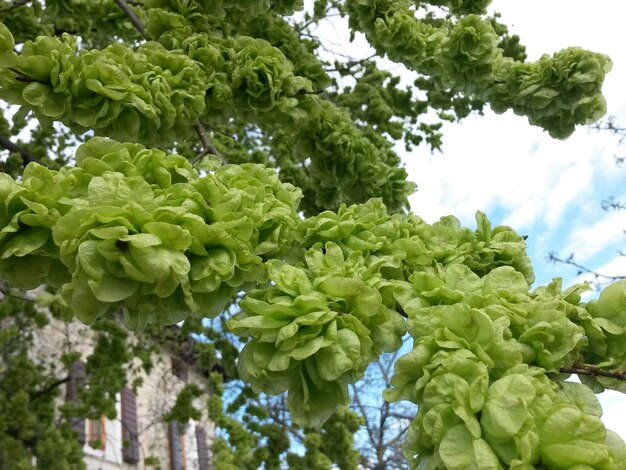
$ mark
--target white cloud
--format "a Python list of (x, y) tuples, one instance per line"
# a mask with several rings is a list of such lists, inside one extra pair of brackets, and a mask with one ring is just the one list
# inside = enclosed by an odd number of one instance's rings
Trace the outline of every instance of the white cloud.
[(598, 396), (598, 397), (603, 409), (603, 413), (602, 420), (607, 428), (615, 432), (626, 439), (626, 420), (624, 419), (626, 416), (626, 401), (623, 393), (610, 390), (608, 390)]
[[(609, 261), (601, 265), (593, 264), (586, 267), (594, 272), (590, 273), (583, 273), (576, 277), (573, 283), (581, 283), (587, 281), (591, 283), (598, 282), (603, 284), (607, 281), (607, 277), (615, 277), (626, 276), (626, 256), (617, 255)], [(596, 290), (595, 294), (588, 295), (585, 301), (589, 300), (589, 298), (596, 296), (598, 292)]]
[(459, 124), (447, 125), (444, 129), (443, 154), (431, 155), (424, 148), (405, 158), (410, 176), (418, 185), (418, 192), (410, 198), (412, 209), (430, 222), (445, 214), (452, 213), (467, 221), (477, 209), (488, 211), (499, 206), (508, 212), (505, 222), (521, 230), (537, 222), (556, 228), (569, 204), (581, 204), (592, 192), (590, 184), (594, 174), (607, 174), (615, 168), (612, 154), (597, 149), (612, 148), (613, 142), (603, 134), (591, 134), (582, 130), (566, 141), (553, 140), (539, 129), (530, 127), (525, 119), (509, 113), (499, 116), (489, 112), (482, 116), (469, 118)]
[(607, 213), (596, 222), (589, 226), (573, 231), (568, 238), (561, 253), (566, 256), (573, 252), (578, 261), (583, 262), (590, 260), (594, 256), (606, 249), (609, 245), (626, 241), (624, 231), (626, 228), (626, 211), (612, 211)]

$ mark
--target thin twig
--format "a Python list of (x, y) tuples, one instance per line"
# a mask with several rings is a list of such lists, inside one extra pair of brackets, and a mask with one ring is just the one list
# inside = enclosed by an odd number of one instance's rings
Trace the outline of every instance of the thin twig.
[(15, 68), (11, 67), (7, 67), (8, 70), (10, 70), (16, 74), (15, 79), (18, 81), (28, 83), (35, 83), (33, 82), (46, 84), (46, 82), (34, 79), (34, 78), (28, 76), (22, 72)]
[(222, 162), (226, 162), (222, 156), (217, 149), (213, 146), (211, 142), (204, 126), (200, 121), (195, 126), (196, 131), (203, 145), (203, 149), (200, 153), (194, 160), (194, 162), (198, 161), (201, 158), (209, 154), (216, 155)]
[(324, 89), (308, 91), (303, 89), (301, 89), (295, 94), (298, 95), (318, 95), (324, 92), (325, 91)]
[(376, 53), (369, 56), (359, 60), (352, 60), (347, 62), (339, 67), (334, 68), (330, 69), (325, 69), (326, 72), (331, 72), (348, 71), (354, 67), (362, 64), (372, 59), (378, 55)]
[(560, 369), (560, 372), (581, 375), (598, 376), (610, 378), (614, 378), (620, 380), (626, 381), (626, 371), (608, 371), (597, 367), (593, 365), (583, 364), (575, 364), (571, 367), (564, 367)]
[(0, 145), (11, 152), (19, 153), (22, 157), (24, 164), (25, 165), (31, 162), (37, 162), (38, 160), (33, 154), (12, 142), (9, 138), (5, 136), (0, 134)]
[(127, 0), (114, 0), (116, 4), (126, 15), (130, 21), (137, 31), (141, 34), (144, 39), (149, 40), (151, 39), (150, 35), (147, 32), (142, 22), (141, 21), (132, 10), (126, 1)]
[(201, 123), (206, 127), (227, 137), (232, 140), (237, 140), (233, 136), (213, 126), (204, 122)]
[(612, 276), (603, 274), (586, 267), (574, 261), (574, 254), (569, 255), (566, 259), (562, 259), (557, 256), (554, 252), (550, 252), (548, 256), (548, 261), (556, 263), (563, 263), (575, 267), (579, 270), (578, 274), (582, 274), (585, 273), (593, 275), (597, 280), (601, 279), (601, 278), (606, 280), (606, 282), (611, 282), (623, 279), (626, 279), (626, 275), (618, 275)]
[(8, 289), (4, 287), (0, 287), (0, 292), (3, 296), (10, 297), (24, 301), (31, 302), (35, 302), (35, 299), (11, 293)]
[(30, 399), (33, 400), (37, 398), (50, 392), (59, 386), (63, 384), (68, 382), (72, 377), (68, 376), (67, 377), (57, 380), (46, 387), (40, 390), (30, 393)]
[(14, 10), (31, 2), (33, 0), (16, 0), (12, 5), (1, 10), (0, 9), (0, 14), (4, 13), (8, 13)]
[(374, 435), (374, 431), (370, 422), (369, 417), (361, 400), (359, 395), (358, 388), (353, 384), (353, 397), (360, 412), (363, 418), (365, 427), (370, 440), (372, 446), (376, 441)]
[[(261, 406), (266, 408), (270, 417), (275, 423), (279, 425), (290, 433), (295, 437), (301, 441), (305, 441), (305, 435), (299, 430), (287, 422), (286, 419), (280, 417), (279, 413), (283, 412), (287, 409), (284, 405), (277, 409), (269, 404), (263, 405), (257, 398), (256, 402)], [(284, 394), (282, 398), (281, 396), (281, 401), (284, 402)]]
[(626, 210), (626, 205), (624, 202), (620, 201), (616, 201), (614, 197), (612, 196), (608, 198), (601, 201), (601, 205), (602, 209), (606, 211), (613, 210), (619, 211), (624, 210)]

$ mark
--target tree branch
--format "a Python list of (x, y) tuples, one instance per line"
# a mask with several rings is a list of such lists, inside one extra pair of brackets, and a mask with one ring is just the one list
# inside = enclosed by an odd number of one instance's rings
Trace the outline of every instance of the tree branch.
[(349, 71), (356, 66), (360, 65), (372, 59), (377, 56), (377, 54), (373, 54), (369, 56), (358, 60), (354, 60), (348, 61), (344, 64), (340, 64), (336, 62), (335, 68), (325, 69), (326, 72), (334, 72)]
[(1, 10), (0, 9), (0, 14), (4, 13), (8, 13), (14, 10), (31, 2), (33, 0), (16, 0), (12, 5)]
[(211, 154), (217, 156), (221, 161), (225, 163), (224, 159), (217, 149), (213, 146), (211, 142), (204, 126), (200, 121), (195, 126), (196, 131), (201, 141), (203, 146), (203, 150), (194, 160), (196, 161), (205, 156)]
[(375, 441), (374, 435), (374, 431), (371, 426), (368, 415), (363, 404), (360, 399), (357, 387), (353, 384), (353, 396), (359, 409), (364, 420), (364, 424), (370, 439), (371, 444), (374, 445)]
[(4, 296), (6, 296), (29, 302), (35, 302), (35, 299), (11, 293), (9, 288), (7, 287), (9, 286), (4, 286), (0, 285), (0, 293)]
[(0, 145), (11, 152), (19, 153), (22, 157), (24, 164), (25, 165), (31, 162), (37, 162), (38, 160), (33, 154), (12, 142), (8, 137), (0, 134)]
[(144, 39), (149, 40), (151, 39), (150, 35), (147, 32), (142, 22), (141, 21), (132, 10), (126, 1), (127, 0), (114, 0), (116, 4), (126, 15), (135, 29), (141, 34)]
[(409, 430), (410, 424), (403, 427), (402, 427), (395, 437), (394, 437), (389, 441), (387, 441), (384, 445), (387, 447), (391, 447), (398, 443), (402, 438), (404, 434)]
[(577, 268), (579, 270), (578, 274), (588, 273), (593, 275), (597, 280), (605, 278), (606, 282), (611, 282), (623, 279), (626, 279), (626, 275), (621, 275), (611, 276), (603, 274), (581, 265), (574, 261), (574, 254), (570, 254), (567, 258), (563, 259), (559, 257), (554, 252), (550, 252), (547, 258), (550, 262), (567, 264)]
[(56, 388), (61, 385), (68, 382), (70, 380), (70, 376), (58, 380), (52, 383), (46, 387), (40, 390), (30, 393), (30, 399), (33, 400), (48, 393)]
[(613, 210), (619, 211), (622, 210), (626, 210), (626, 204), (620, 201), (616, 201), (614, 197), (613, 196), (608, 198), (601, 201), (601, 205), (602, 209), (606, 211)]
[(261, 404), (261, 402), (257, 400), (257, 402), (260, 406), (264, 406), (267, 410), (270, 417), (275, 423), (279, 425), (284, 429), (285, 429), (302, 442), (304, 441), (305, 435), (289, 423), (284, 419), (279, 416), (279, 413), (284, 412), (286, 408), (282, 407), (278, 410), (272, 406), (266, 405)]
[(601, 369), (593, 365), (583, 364), (575, 364), (571, 367), (564, 367), (560, 369), (560, 372), (565, 373), (581, 375), (597, 376), (611, 378), (626, 381), (626, 371), (609, 371)]
[(10, 70), (16, 74), (15, 79), (16, 80), (20, 82), (29, 83), (35, 83), (33, 82), (47, 84), (45, 81), (40, 81), (28, 76), (14, 67), (7, 67), (8, 70)]

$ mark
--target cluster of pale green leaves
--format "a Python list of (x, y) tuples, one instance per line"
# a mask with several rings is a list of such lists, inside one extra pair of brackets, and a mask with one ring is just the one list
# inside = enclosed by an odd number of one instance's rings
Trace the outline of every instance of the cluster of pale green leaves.
[[(602, 412), (592, 391), (586, 386), (555, 381), (562, 368), (593, 356), (605, 358), (602, 367), (616, 369), (625, 366), (623, 314), (626, 297), (626, 282), (609, 287), (597, 303), (581, 304), (579, 294), (588, 287), (580, 285), (561, 292), (559, 281), (531, 292), (532, 273), (522, 238), (506, 227), (491, 228), (483, 214), (477, 214), (478, 231), (463, 229), (450, 217), (430, 226), (414, 216), (387, 215), (379, 200), (342, 209), (338, 213), (326, 212), (301, 222), (297, 237), (305, 253), (295, 265), (273, 260), (268, 266), (272, 285), (251, 292), (241, 303), (243, 312), (229, 323), (234, 332), (252, 338), (241, 354), (239, 365), (242, 377), (259, 389), (275, 394), (289, 389), (290, 408), (297, 423), (321, 425), (337, 404), (347, 403), (347, 385), (361, 379), (367, 365), (383, 351), (397, 350), (405, 327), (397, 311), (407, 315), (406, 327), (414, 340), (414, 349), (399, 360), (387, 400), (413, 400), (420, 408), (404, 445), (405, 453), (414, 468), (503, 468), (530, 469), (541, 463), (557, 469), (586, 464), (587, 468), (617, 469), (626, 456), (626, 447), (618, 436), (605, 429), (599, 418)], [(605, 387), (620, 388), (616, 379), (605, 379)]]
[[(450, 265), (436, 273), (415, 273), (395, 290), (398, 300), (408, 315), (408, 331), (414, 339), (413, 350), (398, 360), (392, 389), (385, 393), (388, 400), (409, 400), (419, 404), (419, 410), (404, 444), (405, 455), (413, 465), (422, 468), (439, 468), (532, 469), (541, 463), (551, 468), (594, 468), (619, 469), (626, 456), (626, 447), (620, 437), (605, 428), (599, 418), (602, 412), (593, 391), (585, 385), (551, 380), (559, 377), (559, 370), (595, 352), (603, 352), (609, 368), (623, 367), (626, 354), (614, 346), (609, 352), (604, 344), (614, 342), (613, 331), (621, 335), (620, 341), (624, 343), (624, 328), (606, 320), (623, 310), (626, 294), (624, 283), (612, 285), (601, 295), (599, 308), (580, 303), (580, 293), (588, 287), (580, 284), (562, 292), (558, 281), (532, 292), (522, 274), (510, 267), (499, 267), (481, 277), (462, 265)], [(619, 388), (624, 386), (614, 379), (609, 386)]]
[(473, 231), (460, 227), (457, 220), (450, 217), (430, 226), (413, 215), (389, 215), (380, 200), (372, 200), (365, 204), (341, 208), (337, 213), (328, 211), (302, 221), (297, 228), (296, 237), (303, 253), (289, 264), (279, 260), (268, 262), (269, 287), (253, 291), (240, 303), (243, 313), (229, 323), (235, 333), (253, 338), (243, 350), (239, 364), (241, 376), (258, 388), (275, 394), (288, 389), (293, 417), (300, 423), (318, 425), (326, 420), (338, 404), (348, 403), (347, 385), (361, 379), (368, 364), (383, 352), (396, 351), (400, 346), (406, 329), (402, 317), (396, 310), (397, 303), (395, 291), (399, 282), (415, 272), (435, 272), (439, 265), (462, 264), (483, 272), (504, 264), (518, 265), (532, 280), (532, 273), (522, 238), (507, 227), (499, 227), (491, 231), (484, 216), (480, 213), (481, 230)]
[(293, 135), (294, 154), (299, 164), (310, 158), (311, 163), (305, 174), (283, 163), (282, 169), (291, 175), (292, 182), (311, 188), (314, 193), (304, 208), (316, 212), (324, 208), (335, 208), (342, 202), (356, 202), (380, 195), (395, 211), (405, 205), (414, 185), (406, 181), (406, 171), (385, 161), (387, 157), (360, 132), (346, 112), (314, 94), (309, 80), (294, 74), (292, 65), (281, 51), (264, 40), (243, 36), (219, 40), (206, 33), (194, 33), (183, 16), (156, 8), (148, 11), (147, 29), (158, 41), (149, 41), (136, 48), (118, 42), (102, 50), (77, 51), (75, 39), (66, 34), (61, 38), (41, 37), (33, 42), (26, 42), (19, 55), (13, 52), (14, 40), (6, 27), (0, 27), (4, 68), (0, 72), (0, 97), (11, 103), (21, 105), (20, 113), (24, 115), (32, 111), (42, 122), (61, 121), (77, 132), (93, 131), (124, 141), (138, 141), (148, 145), (159, 145), (187, 138), (194, 132), (194, 126), (203, 119), (215, 124), (226, 122), (234, 116), (255, 123), (269, 132), (278, 130)]
[[(464, 229), (453, 216), (428, 225), (412, 214), (387, 214), (402, 209), (412, 188), (396, 156), (353, 123), (348, 112), (316, 93), (327, 78), (306, 47), (291, 54), (272, 43), (295, 40), (281, 21), (266, 16), (272, 7), (286, 14), (302, 6), (300, 1), (239, 0), (235, 1), (147, 0), (140, 11), (149, 39), (137, 46), (117, 42), (102, 49), (81, 49), (79, 39), (68, 34), (23, 42), (17, 53), (12, 32), (0, 23), (0, 97), (21, 107), (17, 118), (33, 113), (44, 125), (59, 120), (77, 132), (86, 131), (148, 145), (172, 144), (192, 137), (196, 125), (219, 126), (240, 119), (282, 139), (290, 157), (277, 162), (283, 179), (302, 185), (307, 197), (301, 209), (318, 216), (302, 219), (297, 212), (301, 192), (261, 165), (226, 165), (199, 172), (184, 158), (155, 149), (96, 137), (77, 150), (76, 165), (55, 171), (31, 162), (20, 179), (0, 177), (0, 276), (25, 290), (44, 284), (60, 288), (64, 303), (87, 324), (118, 309), (124, 310), (128, 327), (135, 329), (217, 314), (237, 292), (255, 287), (241, 303), (241, 312), (229, 324), (233, 332), (249, 339), (239, 358), (239, 374), (257, 389), (276, 394), (289, 390), (289, 404), (295, 422), (319, 427), (348, 396), (347, 386), (357, 381), (381, 352), (398, 350), (407, 331), (414, 339), (414, 349), (398, 361), (389, 400), (412, 400), (420, 406), (405, 443), (406, 456), (415, 468), (617, 468), (626, 458), (624, 443), (601, 425), (599, 404), (588, 387), (560, 382), (560, 369), (585, 362), (612, 371), (626, 366), (625, 282), (611, 285), (596, 302), (580, 302), (581, 285), (562, 292), (558, 281), (530, 292), (533, 275), (523, 238), (507, 227), (492, 228), (483, 214), (477, 214), (477, 230)], [(488, 101), (497, 112), (512, 109), (557, 137), (567, 137), (576, 125), (594, 119), (605, 110), (599, 90), (611, 62), (603, 55), (572, 48), (528, 64), (505, 55), (492, 22), (481, 18), (489, 1), (434, 1), (429, 4), (448, 8), (450, 16), (414, 15), (423, 3), (403, 0), (347, 0), (344, 6), (354, 30), (363, 32), (380, 53), (436, 80), (443, 87)], [(615, 379), (584, 379), (595, 390), (621, 387)], [(253, 35), (256, 17), (268, 26), (263, 39)], [(98, 8), (109, 9), (111, 1), (98, 2)], [(46, 2), (52, 11), (64, 2)], [(251, 35), (240, 35), (235, 24)]]
[(1, 175), (3, 208), (0, 247), (0, 273), (15, 286), (31, 289), (43, 283), (61, 287), (64, 300), (79, 319), (87, 323), (123, 306), (128, 327), (139, 330), (149, 324), (173, 324), (192, 314), (213, 315), (221, 312), (236, 292), (247, 284), (265, 280), (264, 261), (280, 254), (291, 246), (298, 217), (295, 211), (301, 193), (291, 185), (281, 183), (274, 171), (255, 164), (225, 165), (201, 177), (185, 158), (135, 144), (123, 144), (103, 138), (93, 138), (77, 150), (75, 167), (64, 167), (58, 172), (31, 162), (19, 183), (7, 175)]
[[(527, 116), (531, 124), (545, 128), (553, 138), (567, 138), (578, 124), (589, 124), (605, 114), (606, 104), (600, 90), (605, 74), (611, 69), (611, 61), (607, 56), (575, 48), (564, 49), (551, 57), (544, 55), (535, 63), (520, 62), (505, 56), (499, 45), (499, 38), (490, 21), (481, 17), (490, 1), (464, 1), (410, 2), (406, 0), (348, 0), (346, 3), (352, 29), (363, 32), (380, 54), (387, 54), (391, 60), (402, 63), (417, 72), (440, 77), (445, 86), (477, 96), (491, 104), (493, 110), (499, 113), (512, 109), (515, 113)], [(448, 6), (453, 15), (468, 15), (457, 18), (450, 16), (444, 19), (431, 17), (416, 18), (415, 12), (424, 3)]]

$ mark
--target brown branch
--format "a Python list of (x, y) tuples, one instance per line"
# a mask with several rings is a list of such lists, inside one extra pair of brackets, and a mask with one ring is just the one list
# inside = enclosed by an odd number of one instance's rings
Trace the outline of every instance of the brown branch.
[(34, 79), (35, 78), (30, 77), (17, 69), (12, 67), (7, 67), (8, 70), (10, 70), (16, 74), (15, 79), (16, 80), (20, 82), (29, 83), (34, 83), (34, 82), (38, 83), (47, 84), (46, 82)]
[(61, 385), (68, 382), (70, 380), (70, 376), (58, 380), (52, 383), (43, 389), (33, 392), (30, 395), (30, 399), (33, 400), (48, 393), (56, 388)]
[(37, 162), (38, 160), (33, 154), (12, 142), (8, 137), (0, 134), (0, 145), (11, 152), (19, 153), (22, 157), (24, 164), (25, 165), (31, 162)]
[(141, 34), (144, 39), (150, 40), (151, 38), (140, 19), (136, 15), (125, 0), (114, 0), (116, 4), (126, 15), (135, 29)]
[(606, 280), (606, 282), (610, 282), (619, 280), (626, 279), (626, 275), (620, 275), (612, 276), (603, 274), (586, 267), (574, 261), (574, 253), (570, 254), (567, 258), (563, 259), (558, 257), (555, 252), (551, 252), (547, 257), (548, 261), (555, 263), (561, 263), (569, 265), (574, 267), (578, 269), (578, 274), (582, 274), (585, 273), (593, 275), (598, 281), (601, 278)]
[[(267, 409), (269, 417), (277, 424), (281, 426), (285, 430), (286, 430), (299, 440), (303, 442), (305, 440), (305, 436), (302, 432), (291, 425), (284, 419), (279, 416), (280, 413), (285, 411), (285, 407), (282, 406), (277, 410), (270, 405), (263, 405), (257, 398), (256, 402), (261, 406), (263, 406)], [(284, 401), (284, 394), (280, 401)]]
[(14, 10), (31, 2), (33, 0), (16, 0), (12, 5), (1, 10), (0, 9), (0, 14), (4, 13), (8, 13)]
[(225, 163), (224, 159), (217, 149), (213, 146), (211, 142), (204, 126), (200, 121), (195, 126), (196, 131), (201, 141), (203, 146), (203, 150), (197, 156), (194, 160), (194, 162), (205, 156), (209, 154), (215, 155), (217, 157), (223, 162)]
[(350, 71), (354, 67), (362, 64), (372, 59), (378, 55), (375, 53), (360, 60), (353, 60), (349, 61), (344, 64), (339, 64), (337, 61), (336, 63), (339, 67), (329, 69), (325, 69), (326, 72), (331, 72)]
[(564, 367), (560, 369), (560, 372), (565, 373), (581, 375), (597, 376), (611, 378), (626, 381), (626, 371), (610, 371), (599, 368), (593, 365), (583, 364), (575, 364), (571, 367)]
[(616, 201), (614, 197), (612, 196), (608, 198), (601, 201), (601, 205), (602, 209), (606, 211), (613, 210), (619, 211), (624, 210), (626, 210), (626, 205), (625, 203), (620, 201)]
[[(407, 432), (410, 426), (410, 424), (403, 427), (398, 431), (397, 435), (390, 440), (385, 443), (384, 442), (384, 446), (388, 448), (391, 447), (400, 441), (405, 433)], [(414, 418), (411, 419), (415, 419), (415, 416)]]
[(31, 302), (35, 302), (35, 299), (30, 298), (28, 297), (15, 294), (11, 293), (9, 289), (5, 287), (0, 287), (0, 293), (4, 296), (15, 298), (24, 301)]
[(301, 89), (293, 96), (302, 95), (318, 95), (324, 92), (326, 90), (324, 89), (308, 91), (303, 89)]
[(201, 123), (206, 127), (227, 137), (232, 140), (236, 140), (235, 137), (234, 137), (226, 132), (223, 131), (204, 122)]
[(365, 407), (360, 399), (358, 388), (353, 383), (353, 396), (356, 402), (358, 408), (364, 420), (364, 424), (372, 446), (373, 446), (375, 442), (374, 431), (372, 428), (369, 418), (365, 409)]

